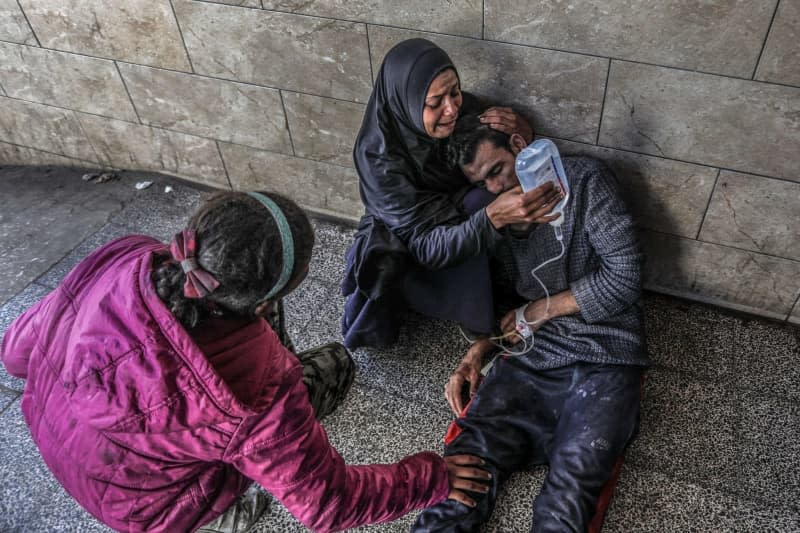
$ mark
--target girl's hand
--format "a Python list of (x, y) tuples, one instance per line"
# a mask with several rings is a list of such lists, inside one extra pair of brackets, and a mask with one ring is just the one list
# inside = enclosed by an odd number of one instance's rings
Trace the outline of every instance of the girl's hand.
[(490, 488), (488, 483), (492, 478), (491, 473), (474, 465), (484, 465), (485, 463), (481, 458), (470, 455), (454, 455), (444, 457), (448, 470), (450, 490), (447, 498), (455, 500), (469, 507), (475, 507), (476, 502), (468, 495), (464, 491), (476, 492), (486, 494)]
[(492, 128), (510, 135), (516, 133), (522, 136), (529, 145), (533, 141), (534, 135), (532, 128), (526, 119), (517, 113), (510, 107), (499, 107), (495, 106), (488, 109), (480, 115), (481, 122)]

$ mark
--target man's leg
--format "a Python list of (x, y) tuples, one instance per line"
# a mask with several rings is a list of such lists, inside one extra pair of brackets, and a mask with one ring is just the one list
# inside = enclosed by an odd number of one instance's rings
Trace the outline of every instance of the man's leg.
[(531, 463), (543, 462), (545, 457), (543, 443), (549, 441), (556, 422), (551, 409), (547, 407), (550, 403), (548, 396), (559, 393), (558, 383), (547, 378), (543, 379), (526, 367), (524, 358), (498, 359), (463, 416), (447, 435), (453, 439), (445, 448), (445, 455), (470, 454), (483, 458), (486, 462), (485, 468), (494, 476), (488, 494), (469, 493), (478, 504), (473, 509), (449, 499), (422, 512), (411, 530), (416, 533), (456, 533), (477, 531), (493, 512), (498, 490), (509, 474)]
[(585, 532), (595, 512), (598, 496), (611, 475), (615, 464), (634, 433), (638, 421), (639, 409), (641, 368), (581, 363), (573, 366), (575, 374), (548, 452), (550, 467), (541, 492), (534, 502), (533, 531), (538, 533), (571, 531)]

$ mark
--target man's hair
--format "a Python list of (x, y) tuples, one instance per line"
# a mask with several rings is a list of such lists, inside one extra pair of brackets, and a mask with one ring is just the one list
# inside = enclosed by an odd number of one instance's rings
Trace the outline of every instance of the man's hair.
[[(220, 285), (203, 299), (192, 299), (184, 297), (183, 288), (186, 278), (182, 268), (168, 256), (159, 258), (161, 262), (155, 269), (152, 276), (159, 297), (183, 325), (190, 328), (194, 327), (209, 314), (209, 307), (213, 307), (228, 315), (254, 318), (256, 307), (277, 281), (283, 268), (282, 240), (277, 224), (271, 214), (260, 201), (242, 192), (221, 192), (211, 196), (190, 219), (186, 227), (196, 231), (197, 239), (196, 259), (200, 267), (212, 274)], [(288, 285), (304, 271), (311, 257), (314, 240), (313, 228), (305, 212), (292, 201), (275, 193), (261, 192), (275, 202), (284, 214), (290, 227), (294, 244), (294, 264)]]
[(454, 131), (448, 139), (447, 152), (447, 160), (450, 168), (461, 167), (471, 164), (474, 160), (477, 150), (481, 143), (488, 140), (496, 147), (509, 149), (510, 135), (494, 129), (480, 122), (479, 113), (473, 113), (459, 117)]

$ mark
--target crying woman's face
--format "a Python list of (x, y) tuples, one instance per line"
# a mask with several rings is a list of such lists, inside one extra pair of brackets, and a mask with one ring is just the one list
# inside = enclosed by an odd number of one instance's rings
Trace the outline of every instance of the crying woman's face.
[(430, 137), (439, 139), (447, 137), (453, 133), (460, 108), (462, 104), (462, 96), (459, 79), (453, 69), (447, 69), (436, 76), (429, 86), (426, 96), (423, 109), (423, 122), (426, 132)]

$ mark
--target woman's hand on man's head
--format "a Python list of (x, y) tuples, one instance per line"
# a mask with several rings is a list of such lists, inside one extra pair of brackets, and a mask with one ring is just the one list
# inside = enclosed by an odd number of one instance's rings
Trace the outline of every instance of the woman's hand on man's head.
[(501, 107), (495, 106), (488, 109), (480, 115), (481, 122), (496, 130), (501, 131), (509, 135), (516, 133), (520, 134), (528, 144), (532, 142), (534, 137), (533, 129), (526, 119), (517, 113), (511, 107)]

